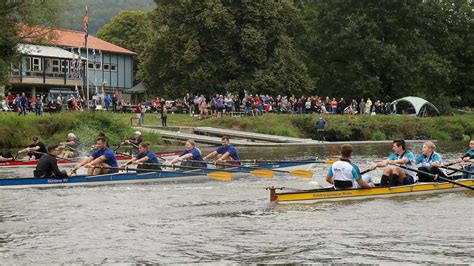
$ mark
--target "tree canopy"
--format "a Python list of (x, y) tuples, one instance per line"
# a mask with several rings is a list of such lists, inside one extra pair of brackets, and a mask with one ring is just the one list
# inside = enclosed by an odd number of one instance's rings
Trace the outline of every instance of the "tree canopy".
[[(374, 97), (389, 100), (409, 95), (414, 95), (427, 98), (434, 102), (450, 100), (462, 101), (466, 104), (473, 102), (474, 81), (473, 64), (473, 24), (474, 20), (472, 4), (464, 0), (432, 1), (362, 1), (340, 0), (303, 1), (302, 8), (306, 32), (298, 38), (300, 45), (308, 55), (306, 59), (310, 75), (317, 81), (316, 94), (355, 97)], [(461, 98), (453, 99), (453, 92)]]
[(144, 53), (141, 56), (140, 76), (151, 89), (165, 95), (178, 96), (188, 92), (198, 93), (237, 92), (245, 90), (251, 93), (300, 94), (312, 87), (306, 67), (301, 58), (301, 53), (295, 48), (294, 37), (301, 22), (298, 11), (290, 1), (167, 1), (156, 0), (157, 7), (152, 13), (152, 32)]

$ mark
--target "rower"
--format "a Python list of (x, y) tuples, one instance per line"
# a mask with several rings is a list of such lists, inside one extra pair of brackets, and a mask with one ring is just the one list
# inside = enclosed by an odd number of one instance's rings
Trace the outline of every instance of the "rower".
[(414, 155), (410, 152), (406, 150), (406, 145), (404, 140), (394, 140), (392, 145), (393, 153), (390, 154), (388, 158), (380, 162), (371, 165), (369, 169), (373, 170), (378, 167), (385, 167), (380, 183), (381, 186), (393, 186), (414, 184), (417, 180), (417, 177), (415, 173), (409, 170), (400, 168), (395, 165), (388, 165), (391, 164), (398, 164), (403, 165), (406, 167), (410, 167), (414, 165)]
[(80, 140), (78, 139), (74, 133), (68, 133), (66, 141), (60, 143), (59, 148), (62, 149), (70, 149), (69, 151), (67, 150), (63, 150), (63, 151), (60, 157), (71, 158), (75, 157), (79, 157), (82, 148), (82, 144)]
[(43, 154), (47, 153), (46, 147), (45, 146), (39, 139), (39, 137), (35, 136), (33, 137), (32, 138), (32, 144), (31, 144), (26, 148), (22, 150), (21, 150), (17, 153), (21, 153), (28, 152), (28, 156), (30, 157), (30, 160), (40, 159), (41, 158)]
[[(200, 167), (207, 168), (207, 164), (205, 163), (201, 153), (200, 149), (196, 147), (196, 142), (192, 139), (188, 139), (185, 144), (185, 150), (177, 157), (173, 159), (170, 163), (172, 164), (176, 164), (177, 162), (181, 162), (181, 165), (185, 166)], [(204, 163), (199, 163), (198, 161), (202, 161)], [(188, 161), (186, 160), (191, 160), (192, 162)]]
[(340, 160), (333, 163), (329, 169), (327, 174), (326, 181), (334, 185), (335, 189), (365, 188), (373, 188), (374, 185), (370, 178), (366, 176), (362, 177), (359, 168), (354, 164), (350, 161), (352, 153), (352, 145), (348, 144), (341, 145), (341, 156)]
[(206, 160), (217, 155), (217, 159), (216, 162), (219, 163), (223, 163), (230, 162), (230, 164), (240, 165), (240, 159), (237, 150), (234, 146), (230, 144), (230, 141), (228, 136), (224, 136), (221, 138), (222, 146), (219, 147), (214, 151), (210, 153), (202, 159)]
[(58, 167), (57, 161), (56, 157), (58, 156), (60, 150), (57, 145), (47, 145), (47, 151), (48, 153), (41, 157), (37, 164), (36, 168), (33, 173), (35, 178), (41, 177), (48, 178), (54, 177), (59, 178), (65, 178), (69, 177), (68, 173), (64, 170), (60, 171)]
[(95, 175), (115, 173), (118, 172), (118, 167), (115, 155), (111, 149), (106, 146), (106, 139), (99, 137), (96, 142), (97, 148), (88, 158), (80, 163), (80, 164), (73, 168), (73, 172), (77, 171), (77, 170), (83, 166), (89, 168), (87, 175)]
[(10, 153), (12, 152), (6, 151), (0, 151), (0, 162), (3, 162), (14, 161), (14, 156)]
[(137, 173), (143, 173), (154, 172), (152, 171), (143, 171), (143, 170), (162, 170), (161, 169), (158, 159), (154, 152), (149, 149), (150, 144), (147, 142), (141, 142), (138, 147), (139, 153), (135, 156), (129, 161), (124, 164), (127, 165), (131, 163), (134, 164), (138, 164), (137, 168), (142, 170), (142, 171), (137, 170)]
[(135, 133), (134, 131), (134, 137), (128, 140), (126, 140), (125, 139), (124, 144), (129, 144), (133, 146), (130, 150), (130, 154), (134, 154), (137, 153), (139, 146), (139, 144), (143, 141), (141, 135), (142, 135), (140, 131), (136, 131)]
[[(459, 163), (464, 162), (462, 163), (467, 163), (466, 170), (472, 172), (474, 171), (474, 139), (471, 139), (469, 143), (469, 149), (463, 157), (456, 161)], [(463, 173), (462, 178), (464, 179), (468, 178), (472, 178), (473, 176), (467, 173)]]
[(444, 177), (448, 178), (443, 171), (439, 168), (442, 163), (442, 159), (441, 155), (435, 152), (436, 146), (432, 141), (428, 141), (423, 143), (422, 150), (422, 154), (417, 157), (415, 161), (416, 165), (421, 164), (418, 170), (429, 173), (434, 174), (432, 175), (418, 173), (418, 182), (435, 182), (434, 177), (433, 175), (438, 175)]

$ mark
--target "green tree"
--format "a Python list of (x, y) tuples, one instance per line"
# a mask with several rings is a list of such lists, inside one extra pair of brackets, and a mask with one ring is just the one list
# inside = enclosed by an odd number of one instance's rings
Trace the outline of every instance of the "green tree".
[[(135, 52), (139, 55), (142, 54), (151, 29), (151, 25), (149, 20), (145, 11), (133, 10), (135, 11), (125, 11), (113, 18), (111, 22), (100, 29), (97, 34), (97, 37)], [(134, 77), (139, 65), (138, 60), (134, 60)]]
[[(299, 43), (308, 55), (306, 62), (311, 76), (317, 81), (316, 94), (352, 97), (376, 97), (386, 101), (409, 95), (416, 95), (435, 100), (448, 94), (455, 85), (459, 90), (470, 89), (472, 96), (472, 8), (469, 12), (469, 2), (460, 0), (442, 1), (360, 1), (338, 0), (300, 2), (307, 32), (299, 37)], [(470, 61), (471, 67), (471, 78), (466, 82), (460, 82), (466, 71)], [(471, 33), (470, 42), (465, 38)], [(461, 54), (460, 58), (454, 59)]]
[(0, 1), (0, 86), (8, 84), (8, 75), (10, 71), (10, 65), (18, 60), (17, 45), (23, 42), (40, 42), (46, 38), (49, 32), (45, 31), (39, 32), (34, 26), (39, 25), (53, 27), (57, 22), (57, 14), (61, 7), (61, 5), (55, 2), (43, 1), (38, 1), (19, 0), (15, 1)]
[(156, 0), (157, 7), (152, 13), (152, 26), (153, 30), (141, 59), (140, 75), (147, 85), (163, 95), (178, 96), (187, 92), (211, 94), (217, 92), (223, 93), (227, 91), (237, 92), (245, 90), (252, 93), (293, 93), (300, 94), (310, 89), (312, 85), (302, 60), (300, 51), (294, 46), (294, 36), (301, 21), (297, 10), (290, 1), (174, 1)]
[(136, 10), (151, 11), (155, 6), (153, 0), (97, 0), (89, 1), (63, 0), (64, 6), (63, 14), (61, 17), (61, 23), (63, 27), (80, 31), (84, 30), (82, 22), (85, 9), (85, 4), (87, 2), (89, 19), (89, 34), (95, 35), (98, 30), (107, 24), (111, 22), (113, 18), (121, 13), (121, 12), (129, 10)]

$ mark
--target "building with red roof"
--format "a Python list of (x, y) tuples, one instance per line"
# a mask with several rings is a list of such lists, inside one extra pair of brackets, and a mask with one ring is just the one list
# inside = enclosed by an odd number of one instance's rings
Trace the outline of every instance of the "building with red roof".
[[(19, 63), (12, 66), (10, 77), (10, 84), (7, 89), (13, 93), (19, 93), (24, 92), (32, 96), (39, 94), (74, 94), (83, 98), (87, 97), (87, 87), (89, 87), (89, 98), (96, 97), (104, 97), (103, 94), (126, 90), (133, 87), (133, 72), (135, 52), (102, 40), (92, 35), (88, 35), (88, 61), (84, 38), (84, 32), (62, 29), (52, 29), (41, 27), (28, 27), (24, 25), (20, 25), (24, 43), (17, 48), (21, 54), (21, 59)], [(35, 44), (31, 40), (38, 40), (39, 35), (41, 39), (41, 45)]]

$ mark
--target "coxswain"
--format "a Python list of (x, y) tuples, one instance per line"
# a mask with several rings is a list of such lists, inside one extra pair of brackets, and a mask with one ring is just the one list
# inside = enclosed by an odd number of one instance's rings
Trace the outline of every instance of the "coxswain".
[(27, 152), (29, 157), (30, 157), (30, 160), (34, 160), (39, 159), (44, 155), (42, 154), (46, 154), (47, 152), (45, 145), (39, 140), (39, 137), (35, 136), (33, 137), (32, 138), (32, 144), (31, 144), (26, 148), (22, 150), (21, 150), (17, 153), (22, 153)]
[(6, 151), (0, 151), (0, 162), (3, 162), (14, 161), (14, 156), (10, 153), (12, 152)]
[(418, 182), (435, 182), (434, 175), (439, 175), (443, 177), (448, 178), (444, 172), (439, 168), (442, 164), (442, 158), (440, 154), (436, 152), (436, 146), (432, 141), (428, 141), (423, 143), (422, 150), (422, 154), (416, 157), (415, 163), (418, 165), (422, 165), (418, 169), (418, 170), (429, 173), (433, 174), (433, 175), (429, 175), (418, 172)]
[(77, 171), (80, 167), (84, 166), (89, 169), (87, 175), (95, 175), (115, 173), (118, 172), (118, 167), (115, 155), (111, 149), (106, 146), (106, 138), (99, 137), (96, 142), (97, 150), (93, 151), (91, 155), (85, 160), (73, 168), (73, 172)]
[(67, 138), (65, 142), (61, 142), (59, 146), (60, 149), (70, 149), (68, 150), (63, 150), (61, 156), (59, 157), (71, 158), (75, 157), (79, 157), (82, 149), (82, 144), (80, 140), (78, 139), (74, 133), (68, 133)]
[(177, 157), (170, 161), (171, 164), (175, 164), (180, 161), (182, 166), (203, 167), (207, 167), (207, 164), (205, 163), (201, 153), (200, 149), (196, 147), (196, 142), (192, 139), (188, 139), (185, 144), (185, 150)]
[(371, 171), (378, 167), (384, 167), (383, 174), (380, 183), (381, 186), (393, 186), (414, 184), (417, 180), (417, 176), (414, 172), (397, 166), (398, 165), (402, 165), (410, 168), (414, 166), (415, 157), (412, 152), (406, 150), (406, 145), (404, 140), (394, 140), (392, 146), (393, 153), (390, 154), (388, 158), (380, 162), (372, 164), (370, 167)]
[(374, 185), (370, 178), (366, 176), (363, 177), (358, 167), (350, 161), (352, 153), (352, 145), (348, 144), (341, 145), (341, 156), (340, 160), (333, 163), (329, 169), (326, 179), (327, 183), (333, 184), (336, 189), (364, 188), (373, 188)]
[[(137, 173), (143, 173), (152, 172), (155, 170), (161, 170), (160, 164), (158, 159), (155, 153), (149, 149), (150, 144), (147, 142), (141, 142), (138, 146), (139, 151), (137, 155), (133, 156), (131, 160), (125, 163), (125, 165), (130, 164), (136, 164), (137, 166)], [(147, 170), (153, 170), (151, 171), (145, 171)]]
[(231, 164), (240, 165), (240, 159), (237, 150), (234, 146), (230, 144), (230, 141), (228, 136), (224, 136), (221, 138), (222, 146), (219, 147), (214, 151), (210, 153), (202, 159), (207, 160), (215, 156), (217, 156), (217, 158), (216, 162), (219, 163), (225, 163), (227, 162)]
[(69, 177), (68, 173), (64, 170), (59, 170), (56, 157), (57, 157), (60, 151), (57, 145), (47, 145), (47, 154), (41, 157), (38, 162), (36, 168), (33, 173), (36, 178), (40, 177), (49, 178), (53, 177), (60, 178), (65, 178)]

